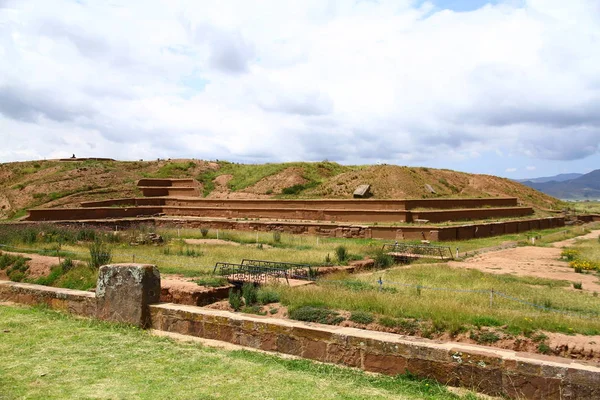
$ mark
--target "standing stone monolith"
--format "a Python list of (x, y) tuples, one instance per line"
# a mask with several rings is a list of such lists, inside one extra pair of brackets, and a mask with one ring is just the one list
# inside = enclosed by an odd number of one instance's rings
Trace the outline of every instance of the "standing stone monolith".
[(159, 303), (161, 290), (160, 285), (160, 274), (156, 266), (147, 264), (112, 264), (100, 266), (96, 290), (97, 317), (104, 320), (126, 323), (145, 328), (150, 326), (150, 315), (149, 304)]

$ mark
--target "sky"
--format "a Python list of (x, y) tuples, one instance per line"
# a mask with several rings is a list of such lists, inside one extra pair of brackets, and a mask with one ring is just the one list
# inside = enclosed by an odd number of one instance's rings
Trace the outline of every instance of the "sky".
[(151, 0), (0, 0), (0, 162), (77, 157), (108, 157), (122, 160), (191, 158), (251, 163), (330, 160), (345, 164), (390, 164), (444, 168), (524, 179), (570, 172), (584, 173), (600, 168), (600, 1), (596, 0), (297, 0), (222, 0), (216, 1)]

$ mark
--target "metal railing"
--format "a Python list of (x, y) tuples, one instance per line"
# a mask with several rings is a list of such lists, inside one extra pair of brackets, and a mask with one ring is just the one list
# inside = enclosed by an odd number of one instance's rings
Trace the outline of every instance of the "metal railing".
[(250, 265), (260, 267), (265, 267), (286, 270), (291, 279), (310, 280), (315, 280), (317, 275), (317, 269), (307, 264), (294, 263), (274, 261), (265, 260), (243, 259), (240, 265)]
[(258, 284), (265, 284), (271, 282), (276, 282), (283, 278), (289, 286), (289, 274), (287, 269), (248, 265), (221, 262), (217, 262), (213, 270), (213, 273), (226, 277), (231, 283), (241, 283), (248, 282)]

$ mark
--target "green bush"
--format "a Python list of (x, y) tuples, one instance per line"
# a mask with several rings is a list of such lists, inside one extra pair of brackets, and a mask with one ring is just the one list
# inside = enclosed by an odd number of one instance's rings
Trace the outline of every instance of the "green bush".
[(369, 324), (373, 322), (375, 318), (374, 318), (373, 314), (366, 312), (360, 311), (356, 311), (351, 313), (351, 315), (349, 319), (354, 322), (362, 324)]
[(92, 229), (82, 229), (77, 232), (76, 236), (76, 240), (79, 241), (91, 242), (96, 240), (96, 231)]
[(257, 297), (257, 302), (264, 305), (265, 304), (276, 303), (280, 301), (280, 296), (278, 292), (271, 288), (264, 287), (259, 289), (258, 288)]
[(209, 232), (209, 228), (203, 227), (200, 228), (200, 229), (202, 237), (206, 238), (207, 237)]
[(378, 322), (381, 325), (388, 328), (396, 328), (398, 325), (398, 320), (397, 320), (394, 318), (384, 316), (379, 319)]
[(309, 306), (304, 306), (298, 308), (289, 310), (289, 318), (301, 321), (322, 323), (323, 324), (336, 325), (340, 323), (346, 319), (340, 316), (337, 312), (328, 309)]
[(106, 244), (102, 242), (97, 240), (89, 246), (90, 258), (89, 266), (94, 269), (97, 269), (101, 266), (110, 263), (112, 257), (112, 253), (110, 248)]
[(67, 258), (64, 259), (60, 265), (62, 269), (65, 273), (73, 269), (74, 265), (73, 261), (72, 259), (67, 257)]
[(15, 271), (9, 272), (8, 275), (9, 279), (14, 282), (20, 282), (24, 279), (25, 275), (23, 272), (16, 270)]
[(470, 338), (476, 341), (477, 343), (482, 344), (487, 344), (494, 343), (501, 339), (500, 336), (493, 332), (487, 332), (487, 331), (476, 333), (472, 331), (471, 330), (470, 337)]
[(275, 231), (274, 233), (273, 231), (273, 239), (274, 243), (280, 243), (281, 241), (281, 233), (279, 231)]
[(244, 283), (242, 287), (242, 296), (244, 299), (245, 305), (248, 306), (254, 305), (257, 301), (257, 294), (258, 290), (256, 285), (252, 283)]
[(391, 256), (382, 251), (380, 251), (375, 254), (374, 261), (374, 267), (380, 269), (384, 268), (388, 268), (394, 265), (394, 258)]
[(239, 291), (235, 289), (231, 288), (229, 292), (228, 300), (230, 305), (235, 311), (239, 311), (241, 308), (243, 304), (241, 295)]
[(348, 253), (347, 249), (343, 246), (338, 246), (335, 250), (337, 260), (341, 263), (345, 262), (348, 258)]

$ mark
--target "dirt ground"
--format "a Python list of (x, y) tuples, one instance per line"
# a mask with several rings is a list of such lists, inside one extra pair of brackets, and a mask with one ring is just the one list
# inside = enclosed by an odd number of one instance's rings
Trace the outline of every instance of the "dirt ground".
[(511, 248), (479, 254), (463, 261), (450, 261), (449, 265), (456, 268), (466, 268), (477, 269), (484, 272), (496, 274), (513, 274), (519, 276), (532, 276), (557, 280), (566, 280), (572, 282), (582, 282), (584, 291), (600, 292), (600, 280), (596, 275), (575, 273), (573, 269), (569, 267), (568, 263), (559, 259), (563, 248), (572, 245), (578, 240), (593, 239), (598, 237), (600, 230), (596, 230), (586, 235), (576, 238), (554, 243), (552, 247), (537, 247), (531, 246)]
[(52, 267), (59, 264), (64, 258), (59, 259), (58, 257), (50, 256), (46, 256), (35, 254), (12, 252), (3, 251), (3, 253), (24, 257), (30, 259), (27, 263), (29, 267), (29, 278), (37, 278), (49, 275)]

